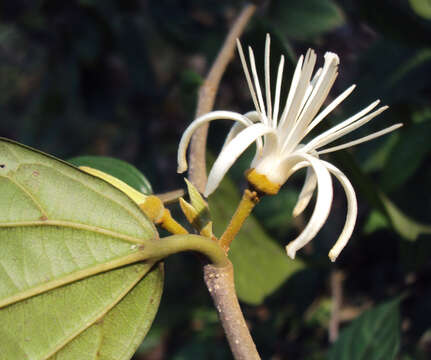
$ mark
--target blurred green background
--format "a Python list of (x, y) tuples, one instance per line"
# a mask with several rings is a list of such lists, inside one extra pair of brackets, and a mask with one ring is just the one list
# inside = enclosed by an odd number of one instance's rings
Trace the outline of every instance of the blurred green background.
[[(330, 263), (326, 255), (342, 228), (346, 210), (344, 192), (334, 180), (334, 201), (329, 221), (313, 242), (298, 254), (299, 260), (290, 261), (282, 249), (303, 227), (310, 215), (312, 207), (301, 217), (293, 219), (291, 213), (305, 173), (299, 173), (286, 184), (278, 196), (264, 199), (232, 247), (231, 259), (235, 263), (237, 287), (253, 335), (263, 359), (430, 359), (431, 352), (431, 226), (431, 198), (428, 193), (431, 182), (431, 3), (426, 0), (361, 0), (277, 0), (263, 2), (241, 40), (254, 47), (259, 69), (263, 69), (263, 49), (266, 32), (272, 35), (273, 72), (280, 54), (287, 54), (285, 92), (298, 55), (313, 47), (321, 60), (325, 51), (335, 51), (341, 58), (340, 74), (329, 97), (334, 97), (354, 82), (358, 88), (322, 125), (321, 130), (353, 114), (378, 98), (391, 108), (354, 134), (355, 138), (398, 122), (405, 124), (399, 132), (328, 157), (347, 174), (356, 188), (359, 202), (359, 215), (355, 232), (336, 264)], [(181, 176), (176, 174), (176, 149), (181, 133), (193, 118), (197, 89), (222, 43), (229, 26), (245, 3), (241, 1), (105, 0), (17, 0), (0, 2), (0, 136), (7, 137), (65, 159), (80, 155), (111, 155), (132, 163), (146, 175), (156, 193), (185, 187)], [(194, 255), (184, 254), (167, 259), (165, 293), (153, 327), (134, 359), (230, 359), (231, 355), (203, 282), (200, 264)], [(251, 150), (241, 158), (210, 203), (219, 235), (234, 208), (240, 188), (245, 186), (242, 175), (253, 155)], [(253, 108), (239, 62), (236, 56), (222, 80), (215, 108), (245, 112)], [(210, 127), (209, 148), (216, 154), (230, 125), (221, 123)], [(341, 335), (334, 345), (327, 335), (335, 297), (342, 302), (337, 315)], [(340, 287), (342, 295), (333, 296)]]

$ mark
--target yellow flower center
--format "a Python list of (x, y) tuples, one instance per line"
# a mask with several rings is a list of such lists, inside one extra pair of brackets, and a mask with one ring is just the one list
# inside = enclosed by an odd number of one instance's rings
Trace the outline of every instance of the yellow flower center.
[(272, 182), (268, 179), (266, 175), (258, 173), (253, 167), (245, 172), (245, 176), (250, 185), (256, 190), (267, 195), (273, 195), (277, 194), (281, 186), (281, 184), (276, 183)]

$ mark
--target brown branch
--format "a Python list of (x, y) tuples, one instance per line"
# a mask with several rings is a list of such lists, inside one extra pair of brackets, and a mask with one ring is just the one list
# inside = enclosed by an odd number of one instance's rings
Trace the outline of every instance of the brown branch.
[[(234, 54), (236, 39), (240, 37), (245, 27), (256, 9), (256, 6), (250, 4), (245, 6), (237, 18), (228, 35), (204, 82), (199, 89), (197, 108), (195, 118), (209, 112), (213, 109), (215, 99), (221, 78), (228, 64), (231, 60)], [(206, 147), (208, 128), (208, 123), (200, 127), (194, 134), (191, 141), (189, 157), (189, 170), (188, 175), (189, 179), (201, 193), (203, 193), (207, 182), (206, 167)]]
[(261, 360), (246, 323), (243, 317), (236, 294), (234, 284), (233, 267), (231, 263), (227, 266), (223, 267), (215, 267), (207, 264), (204, 268), (204, 279), (216, 307), (232, 352), (236, 360)]
[[(229, 266), (221, 267), (210, 265), (204, 266), (204, 279), (216, 307), (233, 354), (236, 360), (261, 360), (241, 311), (234, 286), (234, 277), (232, 265), (229, 261)], [(236, 44), (236, 39), (240, 37), (245, 27), (256, 9), (255, 5), (250, 4), (245, 6), (235, 21), (226, 39), (204, 82), (199, 90), (197, 108), (195, 116), (198, 117), (212, 110), (221, 78), (233, 56)], [(189, 170), (188, 177), (200, 192), (204, 192), (207, 181), (206, 168), (206, 145), (208, 130), (208, 124), (200, 127), (194, 134), (191, 141), (189, 156)]]

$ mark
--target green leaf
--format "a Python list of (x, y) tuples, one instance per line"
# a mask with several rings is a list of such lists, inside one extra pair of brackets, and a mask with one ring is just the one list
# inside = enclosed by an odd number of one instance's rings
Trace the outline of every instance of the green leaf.
[(363, 229), (364, 233), (368, 235), (378, 230), (390, 227), (390, 223), (387, 217), (380, 212), (376, 210), (372, 210), (374, 211), (371, 211), (368, 217)]
[(271, 19), (274, 21), (276, 26), (284, 33), (288, 34), (289, 37), (298, 40), (303, 40), (312, 38), (330, 31), (344, 24), (345, 20), (341, 10), (332, 0), (292, 0), (288, 1), (278, 0), (276, 1), (271, 1), (270, 8)]
[(431, 1), (429, 0), (409, 0), (410, 5), (413, 10), (414, 11), (420, 16), (428, 20), (431, 20)]
[(147, 179), (136, 167), (124, 161), (114, 158), (102, 156), (78, 156), (67, 161), (76, 166), (88, 166), (97, 169), (113, 176), (121, 180), (133, 188), (145, 194), (152, 194), (153, 192), (150, 182)]
[(385, 207), (387, 213), (395, 230), (403, 237), (408, 240), (413, 241), (417, 239), (421, 234), (431, 234), (431, 226), (422, 224), (415, 221), (404, 214), (388, 199), (385, 195), (381, 194), (380, 197)]
[[(390, 104), (392, 110), (388, 110), (387, 114), (383, 116), (391, 119), (392, 123), (396, 122), (395, 119), (405, 123), (408, 119), (405, 113), (401, 112), (398, 113), (393, 110), (393, 106), (400, 106), (408, 102), (419, 102), (423, 99), (426, 99), (426, 91), (428, 84), (427, 74), (429, 73), (431, 66), (431, 50), (428, 46), (420, 48), (413, 48), (409, 46), (401, 46), (398, 42), (390, 41), (384, 37), (378, 41), (366, 52), (361, 55), (358, 62), (358, 70), (361, 74), (357, 84), (359, 89), (367, 89), (357, 93), (351, 102), (346, 104), (345, 109), (352, 111), (378, 98), (383, 98), (386, 103)], [(384, 63), (375, 60), (376, 59), (387, 58)], [(386, 57), (388, 53), (393, 55), (389, 58)]]
[(393, 191), (397, 189), (407, 181), (415, 172), (426, 159), (427, 155), (431, 153), (431, 144), (428, 137), (431, 132), (431, 120), (413, 124), (405, 129), (402, 135), (392, 149), (382, 173), (381, 178), (381, 182), (382, 186), (385, 191)]
[[(239, 234), (230, 246), (229, 257), (235, 267), (235, 284), (238, 296), (244, 302), (255, 305), (261, 304), (266, 297), (278, 289), (280, 285), (305, 265), (299, 260), (291, 260), (287, 255), (284, 249), (268, 236), (257, 220), (251, 215), (246, 221)], [(226, 176), (215, 194), (209, 200), (210, 209), (214, 223), (215, 231), (219, 235), (224, 231), (240, 200), (237, 188)]]
[[(368, 175), (363, 172), (351, 155), (346, 152), (339, 152), (332, 155), (337, 165), (348, 177), (351, 180), (355, 187), (381, 215), (385, 216), (388, 221), (392, 226), (395, 231), (405, 239), (412, 241), (416, 240), (419, 235), (431, 233), (431, 226), (427, 225), (421, 224), (410, 218), (394, 205), (378, 188), (371, 180)], [(371, 223), (368, 223), (365, 230), (368, 233), (385, 226), (386, 222), (380, 216), (374, 214), (370, 219)]]
[(330, 350), (328, 360), (388, 360), (395, 359), (400, 347), (400, 318), (399, 305), (401, 298), (396, 299), (388, 302), (366, 311), (341, 332), (340, 337)]
[(0, 191), (2, 198), (0, 205), (0, 307), (0, 346), (3, 359), (129, 359), (145, 335), (156, 313), (161, 295), (163, 279), (163, 270), (152, 262), (139, 262), (142, 258), (140, 247), (159, 238), (153, 225), (133, 202), (124, 194), (104, 181), (87, 174), (68, 164), (50, 156), (5, 139), (0, 139)]

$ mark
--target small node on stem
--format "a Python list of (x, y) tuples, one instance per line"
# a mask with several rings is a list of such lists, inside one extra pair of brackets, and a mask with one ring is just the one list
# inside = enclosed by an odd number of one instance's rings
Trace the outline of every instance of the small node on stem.
[(162, 201), (156, 196), (151, 195), (146, 198), (145, 202), (139, 204), (139, 206), (144, 213), (149, 217), (151, 221), (173, 234), (186, 234), (189, 232), (175, 220), (173, 219), (169, 210), (165, 208)]
[(182, 211), (185, 216), (190, 224), (198, 231), (200, 235), (216, 240), (212, 230), (212, 223), (208, 205), (197, 189), (196, 189), (192, 183), (185, 179), (188, 189), (188, 194), (190, 199), (190, 203), (186, 201), (181, 197), (179, 200), (179, 203)]
[(159, 223), (163, 216), (164, 210), (165, 209), (163, 204), (161, 200), (157, 197), (153, 195), (146, 197), (145, 202), (139, 203), (139, 206), (144, 213), (148, 216), (151, 221), (155, 223)]

